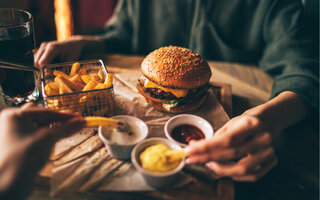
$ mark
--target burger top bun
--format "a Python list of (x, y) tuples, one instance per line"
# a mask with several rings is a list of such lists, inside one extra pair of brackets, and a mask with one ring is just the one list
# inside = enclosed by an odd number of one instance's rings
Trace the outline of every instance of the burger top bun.
[(150, 53), (143, 61), (141, 67), (142, 72), (145, 77), (161, 86), (173, 88), (190, 89), (196, 88), (207, 84), (211, 76), (211, 71), (209, 66), (206, 60), (199, 55), (186, 48), (179, 47), (175, 46), (169, 46), (160, 48)]

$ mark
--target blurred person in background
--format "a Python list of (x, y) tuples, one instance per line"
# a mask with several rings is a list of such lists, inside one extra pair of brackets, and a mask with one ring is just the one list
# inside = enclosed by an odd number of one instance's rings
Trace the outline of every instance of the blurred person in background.
[[(31, 190), (33, 184), (32, 183), (39, 170), (43, 167), (49, 156), (54, 143), (60, 139), (68, 136), (79, 131), (85, 126), (85, 120), (77, 115), (57, 112), (38, 107), (33, 103), (29, 103), (19, 108), (9, 108), (5, 109), (0, 112), (0, 145), (1, 149), (0, 154), (0, 199), (13, 199), (17, 200), (26, 198)], [(50, 124), (55, 123), (54, 128), (50, 128)]]
[(55, 41), (42, 43), (35, 57), (35, 64), (40, 67), (52, 61), (57, 58), (61, 61), (76, 61), (86, 52), (95, 53), (120, 53), (145, 55), (154, 50), (163, 46), (173, 45), (186, 47), (211, 60), (255, 64), (267, 73), (275, 78), (272, 93), (268, 102), (248, 110), (241, 115), (232, 119), (216, 133), (215, 137), (210, 140), (194, 142), (189, 145), (187, 149), (189, 153), (188, 164), (205, 163), (208, 168), (218, 175), (230, 177), (236, 181), (256, 183), (236, 183), (236, 197), (240, 199), (318, 199), (319, 185), (318, 174), (319, 164), (319, 135), (307, 132), (301, 133), (296, 131), (293, 125), (304, 120), (314, 121), (314, 127), (318, 129), (319, 99), (319, 84), (318, 29), (308, 25), (307, 17), (304, 13), (304, 8), (300, 0), (262, 0), (258, 1), (240, 0), (193, 0), (189, 1), (175, 0), (123, 0), (118, 2), (114, 15), (108, 23), (104, 34), (97, 36), (74, 36), (67, 40), (62, 42)]

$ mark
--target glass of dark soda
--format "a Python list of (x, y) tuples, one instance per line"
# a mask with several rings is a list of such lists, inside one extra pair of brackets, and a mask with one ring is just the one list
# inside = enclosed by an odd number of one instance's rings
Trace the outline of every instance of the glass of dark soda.
[[(33, 56), (33, 50), (35, 47), (33, 20), (31, 14), (25, 11), (11, 8), (0, 8), (0, 60), (9, 61), (29, 65), (34, 65)], [(35, 85), (35, 72), (1, 68), (0, 65), (0, 84), (5, 102), (11, 106), (18, 106), (30, 101), (36, 101), (39, 97), (39, 92)]]

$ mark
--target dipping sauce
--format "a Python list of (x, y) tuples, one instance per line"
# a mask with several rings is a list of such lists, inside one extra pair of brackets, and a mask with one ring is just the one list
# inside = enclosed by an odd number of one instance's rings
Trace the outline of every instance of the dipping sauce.
[(154, 172), (166, 172), (174, 169), (178, 166), (181, 161), (181, 159), (179, 160), (171, 161), (170, 157), (166, 155), (169, 152), (173, 150), (171, 149), (165, 145), (160, 143), (160, 144), (153, 145), (148, 147), (141, 153), (139, 157), (140, 157), (141, 166), (145, 169)]
[(174, 128), (171, 134), (172, 138), (179, 142), (184, 144), (188, 144), (191, 140), (198, 140), (206, 138), (202, 131), (198, 128), (192, 125), (184, 124), (186, 125), (181, 125)]
[(134, 144), (138, 142), (142, 136), (139, 131), (139, 128), (129, 122), (126, 122), (128, 126), (126, 131), (119, 131), (117, 128), (103, 127), (104, 131), (103, 132), (103, 136), (110, 142), (115, 144), (124, 145), (130, 145)]

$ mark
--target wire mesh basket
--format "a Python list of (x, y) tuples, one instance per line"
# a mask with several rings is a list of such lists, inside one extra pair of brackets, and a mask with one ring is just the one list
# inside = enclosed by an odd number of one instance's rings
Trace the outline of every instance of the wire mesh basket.
[[(64, 112), (70, 112), (77, 113), (83, 116), (114, 116), (114, 100), (113, 85), (109, 88), (103, 89), (95, 89), (87, 91), (82, 91), (63, 94), (48, 95), (45, 88), (47, 84), (55, 81), (56, 76), (54, 74), (54, 70), (59, 71), (64, 73), (68, 75), (70, 74), (73, 62), (67, 62), (69, 63), (52, 64), (46, 65), (42, 68), (41, 73), (41, 79), (42, 93), (44, 101), (46, 107), (52, 110)], [(99, 70), (103, 72), (104, 77), (107, 77), (107, 70), (101, 60), (90, 60), (86, 61), (80, 61), (80, 69), (82, 68), (86, 69), (87, 74), (90, 75), (97, 74)]]

